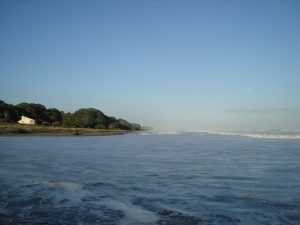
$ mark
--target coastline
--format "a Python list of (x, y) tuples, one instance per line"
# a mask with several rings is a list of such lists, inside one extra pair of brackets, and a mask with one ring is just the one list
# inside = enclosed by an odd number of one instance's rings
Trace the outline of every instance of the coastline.
[(0, 125), (0, 136), (101, 136), (120, 135), (124, 135), (124, 134), (132, 132), (133, 131), (123, 130), (109, 130), (103, 129), (81, 128), (72, 128), (56, 127), (34, 126), (30, 125), (8, 124), (10, 125), (5, 124), (4, 125)]

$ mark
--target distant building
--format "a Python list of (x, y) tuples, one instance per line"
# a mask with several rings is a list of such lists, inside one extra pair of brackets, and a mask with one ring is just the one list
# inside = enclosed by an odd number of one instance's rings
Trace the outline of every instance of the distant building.
[(35, 124), (35, 120), (24, 116), (23, 117), (22, 115), (21, 120), (18, 121), (18, 123), (23, 124), (31, 124), (31, 125)]

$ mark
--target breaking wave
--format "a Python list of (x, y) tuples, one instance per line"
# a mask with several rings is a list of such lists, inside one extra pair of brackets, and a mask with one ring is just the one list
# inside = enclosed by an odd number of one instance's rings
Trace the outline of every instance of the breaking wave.
[(248, 132), (228, 132), (210, 131), (202, 131), (198, 132), (194, 132), (197, 133), (216, 135), (221, 135), (238, 136), (255, 138), (272, 139), (300, 139), (300, 132), (298, 131), (268, 131)]
[(296, 130), (290, 131), (292, 130), (280, 130), (260, 131), (249, 132), (245, 131), (209, 131), (203, 130), (205, 131), (153, 131), (141, 132), (138, 134), (143, 135), (174, 135), (187, 134), (208, 135), (216, 135), (233, 136), (237, 136), (254, 138), (271, 139), (287, 139), (300, 140), (300, 131)]

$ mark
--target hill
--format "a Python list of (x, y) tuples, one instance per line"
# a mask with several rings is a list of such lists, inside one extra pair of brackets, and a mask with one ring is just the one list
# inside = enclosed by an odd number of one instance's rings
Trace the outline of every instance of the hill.
[(21, 116), (25, 116), (34, 119), (38, 125), (42, 125), (58, 127), (75, 128), (90, 128), (115, 130), (141, 130), (141, 126), (139, 124), (131, 123), (123, 119), (118, 119), (114, 117), (105, 115), (102, 111), (92, 108), (83, 108), (79, 109), (73, 113), (70, 112), (66, 113), (62, 111), (55, 108), (51, 108), (47, 109), (44, 105), (40, 104), (32, 103), (22, 103), (15, 105), (9, 104), (5, 102), (0, 100), (0, 123), (16, 123), (20, 120)]

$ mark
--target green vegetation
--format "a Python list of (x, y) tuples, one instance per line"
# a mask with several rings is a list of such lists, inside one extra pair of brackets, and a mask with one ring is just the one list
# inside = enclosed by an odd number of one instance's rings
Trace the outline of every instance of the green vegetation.
[(43, 125), (55, 127), (76, 128), (90, 128), (95, 129), (118, 130), (141, 130), (141, 126), (139, 124), (129, 123), (128, 121), (121, 119), (117, 119), (114, 117), (110, 117), (106, 115), (98, 109), (90, 108), (83, 108), (78, 110), (73, 113), (65, 113), (54, 108), (47, 109), (44, 105), (32, 103), (21, 103), (17, 105), (8, 104), (0, 100), (0, 123), (16, 123), (20, 120), (21, 116), (25, 116), (36, 120), (37, 125)]

